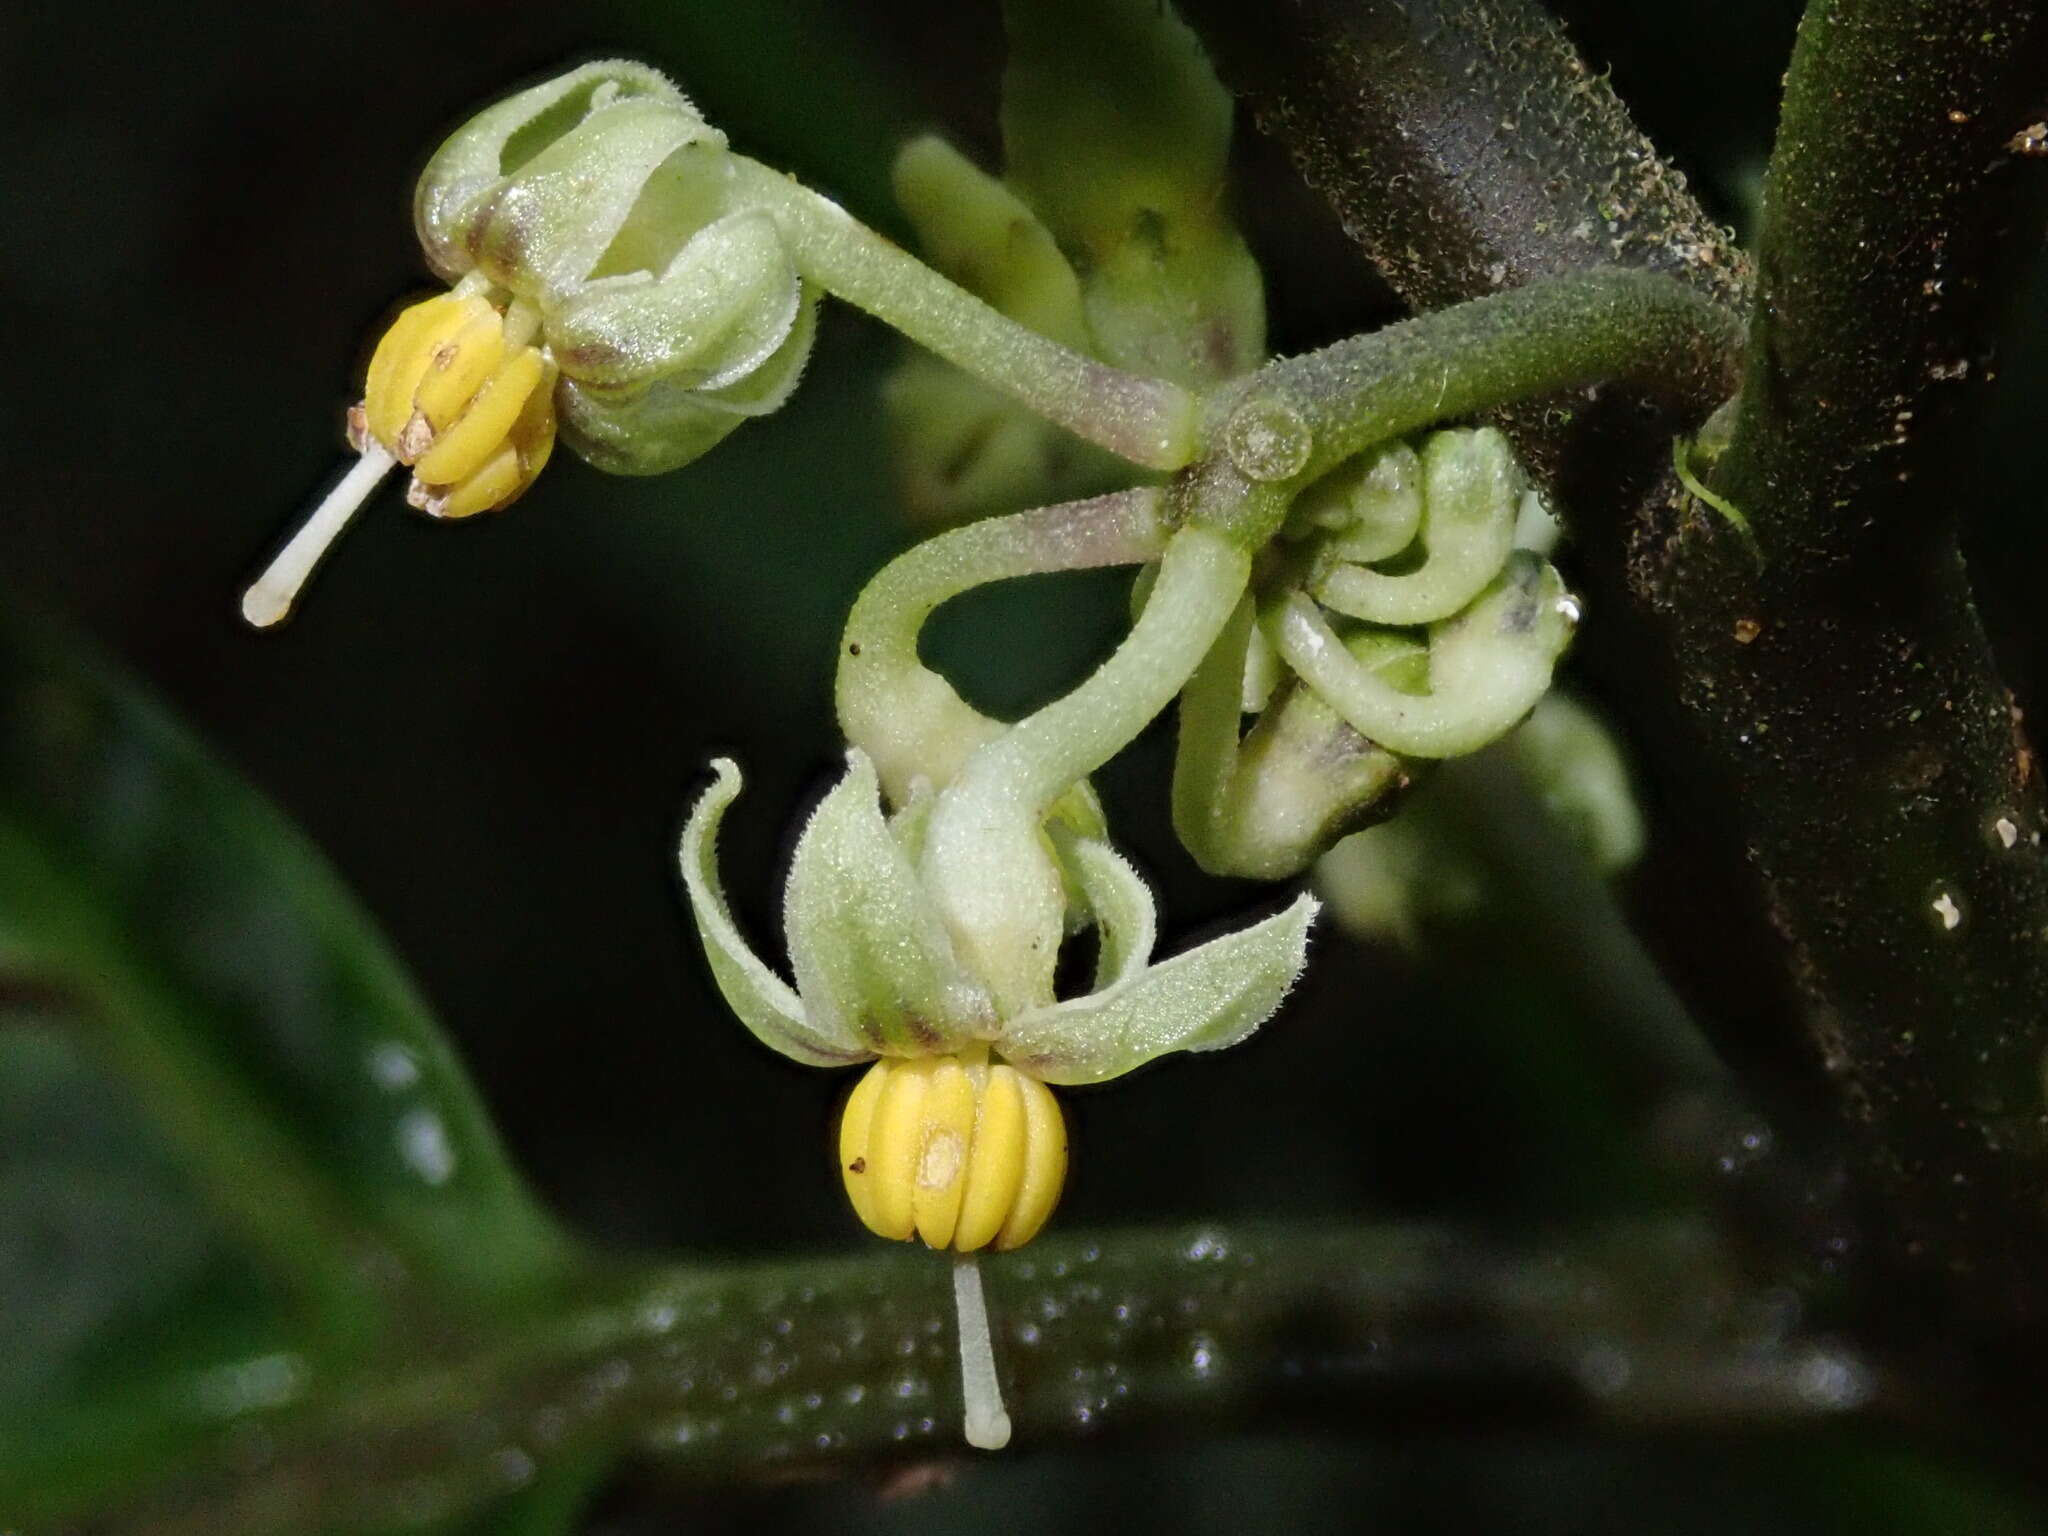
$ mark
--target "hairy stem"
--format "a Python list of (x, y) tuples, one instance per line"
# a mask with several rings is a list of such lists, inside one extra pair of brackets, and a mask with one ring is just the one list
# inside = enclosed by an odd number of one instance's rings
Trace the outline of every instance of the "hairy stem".
[[(1767, 918), (1822, 1057), (1866, 1135), (1878, 1249), (1939, 1259), (1962, 1311), (1993, 1328), (2048, 1313), (2048, 1142), (2039, 1134), (2048, 886), (2032, 838), (2040, 823), (2031, 762), (1969, 601), (1944, 502), (1972, 445), (1965, 430), (2017, 259), (2037, 248), (2046, 169), (2015, 137), (2038, 117), (2048, 58), (2036, 0), (1819, 0), (1809, 12), (1791, 74), (1758, 258), (1760, 285), (1736, 439), (1711, 481), (1751, 519), (1768, 560), (1761, 572), (1733, 530), (1679, 494), (1668, 475), (1670, 419), (1624, 411), (1591, 412), (1564, 427), (1525, 415), (1507, 423), (1575, 522), (1595, 610), (1626, 631), (1606, 657), (1669, 775), (1700, 809), (1687, 855), (1715, 920), (1667, 941), (1692, 959), (1694, 985), (1737, 1048), (1784, 1069), (1783, 1047), (1740, 1035), (1778, 1012), (1750, 955)], [(1605, 262), (1659, 268), (1732, 305), (1745, 289), (1741, 266), (1549, 22), (1519, 0), (1293, 0), (1253, 23), (1219, 0), (1184, 0), (1222, 68), (1411, 303), (1436, 306), (1555, 271)], [(1750, 877), (1733, 880), (1723, 843), (1744, 850)]]
[(1250, 558), (1204, 528), (1187, 528), (1168, 540), (1157, 580), (1135, 625), (1118, 650), (1078, 687), (1025, 720), (970, 761), (959, 780), (961, 794), (978, 793), (991, 804), (1013, 802), (1034, 827), (1061, 792), (1126, 746), (1175, 696), (1198, 665), (1242, 596), (1249, 574)]
[(1284, 143), (1308, 181), (1329, 200), (1354, 240), (1415, 308), (1426, 309), (1582, 269), (1624, 266), (1669, 274), (1730, 307), (1739, 307), (1747, 273), (1725, 232), (1706, 218), (1678, 175), (1637, 130), (1605, 79), (1592, 73), (1542, 8), (1525, 0), (1281, 0), (1273, 6), (1247, 7), (1224, 0), (1180, 0), (1177, 8), (1198, 28), (1226, 80), (1248, 101), (1261, 128)]
[(837, 204), (756, 163), (735, 158), (752, 194), (773, 216), (789, 242), (801, 274), (978, 378), (1015, 396), (1037, 413), (1112, 452), (1148, 468), (1170, 470), (1186, 464), (1196, 453), (1197, 402), (1191, 393), (1166, 380), (1130, 373), (1087, 356), (1016, 323), (857, 221)]
[(1254, 389), (1279, 388), (1300, 402), (1314, 440), (1303, 478), (1322, 472), (1364, 447), (1449, 419), (1570, 387), (1622, 380), (1672, 400), (1709, 408), (1733, 392), (1740, 331), (1730, 312), (1669, 277), (1610, 269), (1566, 275), (1413, 319), (1270, 366), (1258, 376)]
[[(1886, 1380), (1850, 1352), (1789, 1332), (1776, 1294), (1744, 1281), (1696, 1227), (1664, 1225), (1624, 1229), (1534, 1253), (1420, 1228), (1139, 1230), (1043, 1238), (1026, 1253), (984, 1260), (998, 1374), (1020, 1442), (1041, 1444), (1160, 1421), (1227, 1423), (1343, 1412), (1410, 1434), (1465, 1403), (1457, 1424), (1578, 1424), (1642, 1429), (1816, 1423), (1894, 1407)], [(622, 1277), (608, 1299), (543, 1320), (492, 1346), (410, 1363), (395, 1374), (339, 1382), (299, 1411), (251, 1415), (219, 1439), (222, 1466), (266, 1446), (260, 1465), (228, 1478), (203, 1470), (133, 1506), (123, 1527), (159, 1535), (375, 1527), (454, 1514), (503, 1487), (505, 1476), (630, 1446), (687, 1476), (882, 1465), (956, 1450), (960, 1408), (947, 1263), (929, 1252), (898, 1250), (790, 1265), (645, 1271)]]
[(942, 788), (974, 750), (1008, 728), (965, 703), (947, 681), (923, 665), (918, 650), (919, 633), (933, 612), (946, 602), (986, 583), (1038, 574), (1150, 562), (1161, 556), (1166, 540), (1157, 489), (1141, 488), (971, 523), (923, 542), (892, 561), (863, 590), (848, 618), (835, 688), (839, 718), (847, 740), (869, 752), (891, 801), (901, 804), (917, 775)]
[(1710, 752), (1809, 1005), (1809, 1030), (1859, 1128), (1891, 1252), (1937, 1257), (1972, 1324), (2048, 1323), (2048, 1139), (2040, 1134), (2048, 1034), (2048, 866), (2038, 849), (2044, 814), (2032, 757), (1974, 609), (1956, 544), (1957, 487), (1984, 446), (1970, 428), (1983, 414), (1986, 362), (2021, 263), (2039, 249), (2048, 173), (2008, 143), (2038, 115), (2048, 62), (2048, 13), (2012, 0), (1818, 0), (1803, 20), (1769, 177), (1745, 387), (1732, 441), (1713, 486), (1745, 510), (1768, 561), (1762, 572), (1694, 554), (1643, 565), (1636, 576), (1689, 656), (1683, 701)]

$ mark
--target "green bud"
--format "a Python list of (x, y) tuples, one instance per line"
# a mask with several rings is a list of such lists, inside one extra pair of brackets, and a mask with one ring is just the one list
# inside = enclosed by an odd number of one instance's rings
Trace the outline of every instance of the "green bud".
[(1007, 0), (1005, 14), (1010, 43), (1002, 115), (1007, 180), (1052, 231), (1080, 277), (1085, 310), (1097, 355), (1117, 365), (1199, 388), (1254, 369), (1264, 358), (1264, 299), (1259, 269), (1227, 216), (1224, 192), (1233, 106), (1187, 27), (1154, 0)]
[[(1506, 439), (1496, 429), (1437, 431), (1426, 439), (1419, 458), (1419, 488), (1398, 456), (1382, 455), (1375, 465), (1386, 488), (1371, 484), (1372, 468), (1354, 493), (1362, 519), (1331, 535), (1328, 566), (1311, 585), (1316, 598), (1335, 611), (1376, 624), (1415, 625), (1445, 619), (1467, 606), (1502, 568), (1514, 544), (1518, 514), (1530, 487)], [(1417, 505), (1416, 537), (1420, 557), (1411, 570), (1384, 572), (1353, 562), (1361, 531), (1369, 547), (1380, 547), (1411, 505)]]
[(1498, 738), (1525, 716), (1549, 687), (1553, 669), (1576, 624), (1580, 609), (1553, 567), (1532, 554), (1518, 551), (1475, 601), (1460, 612), (1429, 627), (1427, 691), (1407, 692), (1363, 663), (1343, 643), (1308, 598), (1296, 592), (1281, 600), (1267, 618), (1270, 638), (1283, 658), (1357, 731), (1389, 750), (1409, 757), (1442, 758), (1471, 752)]
[(1396, 441), (1350, 459), (1314, 484), (1296, 500), (1283, 533), (1292, 541), (1314, 539), (1321, 554), (1334, 561), (1368, 564), (1389, 560), (1409, 549), (1421, 529), (1424, 503), (1421, 457), (1406, 442)]
[[(1338, 838), (1388, 811), (1413, 777), (1408, 763), (1361, 735), (1310, 689), (1291, 678), (1253, 700), (1248, 685), (1254, 651), (1278, 664), (1253, 621), (1251, 603), (1245, 603), (1182, 693), (1173, 786), (1175, 831), (1203, 869), (1213, 874), (1276, 880), (1297, 875)], [(1362, 666), (1377, 645), (1390, 653), (1377, 661), (1380, 670), (1405, 682), (1426, 678), (1426, 649), (1401, 636), (1382, 631), (1358, 646)], [(1243, 713), (1260, 715), (1250, 732), (1239, 738)]]

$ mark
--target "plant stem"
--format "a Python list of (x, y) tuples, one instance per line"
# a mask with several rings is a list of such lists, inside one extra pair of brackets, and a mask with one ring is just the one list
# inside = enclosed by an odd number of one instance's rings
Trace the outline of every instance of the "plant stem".
[(1674, 279), (1638, 272), (1610, 270), (1565, 275), (1412, 319), (1268, 367), (1256, 376), (1252, 391), (1281, 390), (1299, 403), (1314, 442), (1300, 479), (1309, 479), (1363, 448), (1438, 423), (1565, 388), (1625, 380), (1673, 401), (1712, 405), (1733, 393), (1740, 330), (1731, 313)]
[[(998, 1370), (1020, 1441), (1042, 1445), (1160, 1421), (1218, 1424), (1361, 1413), (1398, 1434), (1485, 1424), (1590, 1425), (1666, 1431), (1701, 1426), (1811, 1424), (1895, 1409), (1888, 1382), (1850, 1352), (1787, 1332), (1781, 1300), (1734, 1274), (1723, 1251), (1691, 1225), (1630, 1227), (1532, 1253), (1423, 1228), (1135, 1230), (1042, 1238), (1027, 1252), (984, 1260)], [(492, 1346), (342, 1383), (301, 1414), (252, 1415), (220, 1436), (222, 1465), (265, 1445), (261, 1465), (224, 1479), (204, 1469), (134, 1505), (122, 1527), (158, 1536), (370, 1527), (451, 1516), (503, 1487), (508, 1464), (526, 1471), (630, 1446), (688, 1478), (871, 1466), (958, 1452), (959, 1407), (948, 1266), (940, 1256), (903, 1248), (791, 1265), (642, 1271), (623, 1276), (607, 1298), (519, 1329)], [(1447, 1403), (1467, 1405), (1453, 1425), (1442, 1417)]]
[(2044, 814), (2032, 756), (1976, 615), (1956, 543), (1957, 487), (1984, 448), (1970, 428), (1984, 417), (1985, 361), (2021, 268), (2037, 254), (2048, 200), (2048, 173), (2007, 144), (2038, 112), (2048, 61), (2048, 16), (2040, 5), (2002, 0), (1821, 0), (1808, 8), (1792, 63), (1759, 244), (1761, 282), (1735, 436), (1710, 481), (1748, 514), (1768, 563), (1760, 573), (1687, 547), (1638, 574), (1646, 596), (1668, 608), (1686, 662), (1684, 702), (1723, 787), (1809, 1007), (1808, 1029), (1858, 1127), (1889, 1253), (1938, 1261), (1967, 1328), (2048, 1324), (2048, 1142), (2039, 1134), (2048, 1033), (2048, 866), (2038, 849)]
[(1177, 384), (1116, 369), (1017, 324), (853, 218), (835, 203), (758, 163), (734, 156), (737, 173), (747, 179), (748, 195), (773, 216), (788, 241), (801, 274), (982, 380), (1013, 395), (1040, 415), (1139, 465), (1158, 470), (1178, 469), (1196, 455), (1198, 412), (1196, 398)]
[[(1879, 1248), (1946, 1265), (1953, 1302), (1979, 1327), (2048, 1318), (2048, 1143), (2040, 1136), (2048, 884), (2031, 836), (2041, 826), (2031, 762), (1974, 613), (1952, 539), (1952, 505), (1990, 337), (2020, 261), (2038, 248), (2045, 166), (2007, 148), (2037, 113), (2048, 48), (2035, 0), (1822, 0), (1810, 10), (1792, 68), (1762, 237), (1747, 386), (1734, 442), (1709, 482), (1751, 518), (1768, 559), (1761, 573), (1732, 529), (1687, 503), (1668, 478), (1670, 419), (1591, 416), (1566, 430), (1525, 415), (1509, 424), (1580, 530), (1594, 610), (1623, 622), (1611, 659), (1666, 770), (1700, 809), (1688, 874), (1717, 918), (1690, 938), (1707, 1015), (1727, 1029), (1774, 1012), (1766, 977), (1743, 968), (1769, 923), (1784, 965), (1803, 990), (1809, 1032), (1865, 1136)], [(1184, 0), (1220, 65), (1411, 303), (1441, 305), (1548, 272), (1600, 262), (1662, 267), (1731, 305), (1744, 291), (1741, 267), (1549, 22), (1520, 0), (1292, 0), (1252, 23), (1220, 0)], [(1724, 843), (1744, 851), (1752, 879), (1731, 880)]]
[(1273, 6), (1247, 7), (1224, 0), (1180, 0), (1177, 8), (1200, 32), (1223, 77), (1249, 102), (1260, 128), (1284, 143), (1309, 183), (1329, 200), (1353, 239), (1411, 305), (1422, 311), (1576, 270), (1622, 266), (1670, 274), (1730, 308), (1741, 308), (1747, 265), (1631, 120), (1604, 77), (1590, 70), (1541, 7), (1526, 0), (1281, 0)]
[(1250, 554), (1206, 526), (1187, 526), (1167, 540), (1155, 584), (1137, 621), (1115, 652), (1080, 685), (977, 749), (933, 803), (919, 868), (966, 961), (988, 983), (1000, 1013), (1007, 1018), (1052, 1001), (1053, 970), (1067, 906), (1062, 878), (1045, 845), (1044, 823), (1055, 802), (1130, 742), (1171, 702), (1212, 645), (1245, 591), (1251, 568)]
[(902, 804), (916, 775), (942, 788), (973, 750), (1008, 728), (967, 704), (943, 678), (923, 665), (917, 640), (929, 616), (946, 601), (987, 583), (1030, 575), (1148, 562), (1159, 558), (1166, 541), (1157, 489), (1141, 488), (972, 523), (920, 543), (887, 565), (862, 591), (849, 617), (842, 643), (836, 690), (838, 715), (847, 740), (869, 753), (891, 802)]
[(1034, 827), (1063, 791), (1123, 748), (1170, 703), (1203, 658), (1243, 594), (1250, 567), (1249, 557), (1206, 529), (1188, 527), (1168, 540), (1157, 580), (1131, 632), (1111, 657), (1075, 689), (1021, 722), (971, 760), (958, 783), (964, 796), (975, 785), (989, 802), (1013, 802)]

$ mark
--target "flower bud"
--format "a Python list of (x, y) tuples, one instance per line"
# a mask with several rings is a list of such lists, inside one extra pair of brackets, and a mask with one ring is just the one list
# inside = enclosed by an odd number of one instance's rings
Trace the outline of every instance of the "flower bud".
[[(1397, 448), (1374, 461), (1385, 478), (1401, 485), (1406, 494), (1382, 495), (1369, 477), (1360, 483), (1354, 524), (1336, 531), (1324, 552), (1327, 566), (1312, 586), (1316, 597), (1335, 611), (1379, 625), (1416, 625), (1444, 620), (1471, 604), (1502, 569), (1514, 545), (1517, 521), (1530, 486), (1506, 438), (1495, 429), (1435, 431), (1423, 443), (1419, 458), (1419, 483)], [(1371, 546), (1376, 522), (1399, 523), (1413, 504), (1423, 559), (1412, 568), (1393, 573), (1367, 568), (1352, 551), (1360, 532)], [(1403, 544), (1386, 553), (1401, 554)]]
[(844, 1185), (855, 1211), (870, 1230), (893, 1241), (920, 1237), (929, 1247), (969, 1252), (985, 1247), (1007, 1250), (1029, 1241), (1048, 1219), (1061, 1193), (1067, 1161), (1065, 1125), (1059, 1106), (1046, 1085), (1012, 1068), (977, 1055), (882, 1059), (869, 1069), (847, 1101), (838, 1142)]

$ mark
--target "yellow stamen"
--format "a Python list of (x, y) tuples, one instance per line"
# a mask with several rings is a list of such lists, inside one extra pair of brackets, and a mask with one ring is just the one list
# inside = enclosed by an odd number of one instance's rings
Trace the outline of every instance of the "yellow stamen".
[(350, 413), (349, 438), (363, 457), (324, 499), (243, 597), (243, 615), (250, 624), (265, 628), (284, 618), (311, 571), (394, 460), (416, 469), (407, 500), (437, 518), (460, 518), (506, 506), (526, 490), (549, 460), (556, 431), (552, 397), (557, 372), (551, 359), (533, 343), (540, 317), (530, 306), (514, 302), (509, 319), (488, 301), (478, 285), (467, 281), (456, 290), (413, 304), (399, 314), (372, 352), (362, 404)]
[(1048, 1087), (1010, 1066), (977, 1056), (883, 1059), (871, 1067), (848, 1101), (840, 1132), (841, 1173), (854, 1211), (871, 1231), (897, 1241), (919, 1236), (928, 1246), (967, 1252), (987, 1246), (1005, 1250), (1023, 1244), (1043, 1226), (1057, 1202), (1066, 1169), (1066, 1138), (1062, 1114)]

